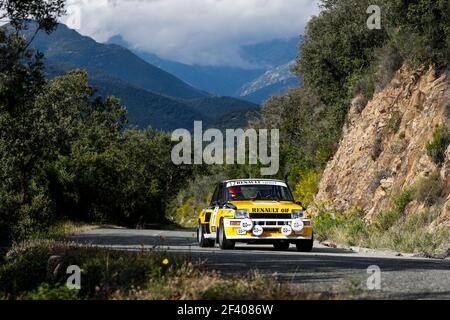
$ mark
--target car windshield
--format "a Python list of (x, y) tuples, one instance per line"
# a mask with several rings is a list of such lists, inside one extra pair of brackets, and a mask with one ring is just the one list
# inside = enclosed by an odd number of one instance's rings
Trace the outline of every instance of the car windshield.
[(259, 200), (289, 201), (293, 203), (293, 198), (291, 193), (289, 189), (285, 186), (277, 185), (242, 185), (238, 186), (231, 186), (227, 188), (228, 197), (228, 201), (236, 201)]

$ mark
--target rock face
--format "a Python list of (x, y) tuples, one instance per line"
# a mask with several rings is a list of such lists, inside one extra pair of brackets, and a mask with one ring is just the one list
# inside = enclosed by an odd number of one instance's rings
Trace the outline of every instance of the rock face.
[(412, 185), (421, 177), (429, 175), (436, 170), (440, 170), (441, 176), (446, 183), (446, 203), (440, 218), (442, 223), (450, 225), (450, 146), (447, 150), (445, 164), (438, 168), (426, 153), (426, 144), (431, 139), (435, 127), (443, 123), (450, 124), (450, 72), (444, 73), (437, 76), (434, 68), (424, 69), (413, 71), (404, 66), (387, 87), (375, 95), (362, 112), (358, 112), (360, 97), (354, 99), (337, 153), (328, 164), (321, 181), (316, 201), (327, 202), (336, 209), (345, 211), (355, 207), (363, 209), (369, 219), (382, 210), (388, 209), (391, 205), (392, 195), (400, 193), (403, 189)]

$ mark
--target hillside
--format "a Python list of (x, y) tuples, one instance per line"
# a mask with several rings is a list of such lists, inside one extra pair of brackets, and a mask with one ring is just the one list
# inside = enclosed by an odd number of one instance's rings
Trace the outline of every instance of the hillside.
[[(32, 44), (32, 47), (37, 49), (44, 53), (49, 60), (83, 68), (89, 71), (99, 70), (148, 91), (168, 96), (187, 99), (195, 99), (209, 96), (208, 94), (190, 86), (174, 76), (144, 61), (128, 50), (117, 45), (109, 45), (101, 44), (90, 38), (82, 35), (60, 23), (55, 31), (50, 35), (40, 32)], [(33, 31), (31, 26), (27, 34), (28, 39)]]
[(437, 76), (434, 67), (427, 70), (423, 67), (415, 72), (404, 66), (397, 74), (388, 87), (375, 95), (362, 112), (358, 112), (359, 96), (353, 101), (338, 150), (334, 157), (328, 164), (322, 178), (316, 200), (320, 202), (327, 201), (333, 207), (346, 212), (356, 206), (362, 209), (367, 219), (373, 219), (378, 213), (391, 209), (395, 204), (393, 199), (399, 195), (411, 193), (404, 214), (409, 215), (425, 210), (438, 211), (440, 216), (436, 223), (450, 225), (450, 146), (446, 151), (441, 165), (436, 164), (427, 152), (426, 146), (432, 139), (437, 127), (444, 124), (450, 125), (450, 75), (448, 71)]
[(192, 100), (187, 102), (195, 111), (203, 115), (203, 118), (206, 119), (206, 127), (215, 128), (221, 130), (225, 130), (231, 128), (244, 128), (248, 126), (249, 121), (259, 116), (260, 109), (259, 105), (229, 97), (223, 97), (221, 98), (214, 98), (214, 106), (211, 108), (212, 102), (208, 99)]
[[(298, 86), (298, 77), (292, 73), (287, 67), (298, 55), (298, 45), (303, 41), (303, 37), (297, 37), (286, 39), (280, 39), (244, 46), (239, 50), (243, 60), (247, 62), (248, 67), (191, 65), (169, 60), (163, 59), (155, 54), (136, 49), (118, 34), (108, 40), (108, 44), (115, 44), (128, 48), (145, 61), (175, 75), (193, 86), (216, 95), (237, 97), (260, 104), (275, 94), (277, 95), (285, 93), (291, 87)], [(281, 70), (283, 77), (269, 77), (275, 74), (280, 74)], [(249, 88), (253, 88), (251, 92), (247, 92)]]
[(241, 88), (240, 96), (245, 99), (256, 103), (260, 103), (267, 100), (274, 95), (281, 95), (285, 93), (288, 88), (297, 88), (299, 85), (299, 79), (291, 72), (291, 68), (296, 64), (293, 60), (292, 62), (270, 69), (258, 78), (248, 83)]
[[(61, 24), (59, 24), (55, 32), (49, 35), (41, 32), (30, 46), (45, 54), (45, 64), (49, 78), (64, 74), (68, 71), (79, 68), (88, 70), (90, 82), (97, 90), (98, 95), (104, 96), (113, 95), (119, 98), (123, 105), (127, 107), (130, 124), (143, 128), (150, 126), (156, 129), (170, 131), (179, 128), (192, 128), (195, 120), (218, 123), (223, 115), (229, 113), (238, 114), (242, 119), (227, 122), (227, 126), (231, 128), (246, 126), (245, 113), (260, 108), (253, 103), (233, 98), (214, 97), (185, 83), (181, 80), (161, 69), (146, 62), (127, 49), (117, 45), (107, 45), (98, 43), (89, 37), (85, 37)], [(196, 105), (201, 105), (201, 111), (195, 109)], [(26, 34), (30, 38), (31, 27)], [(218, 119), (210, 116), (217, 113)], [(209, 109), (214, 110), (212, 114)]]
[[(159, 130), (170, 131), (180, 128), (186, 128), (191, 129), (195, 121), (202, 120), (207, 125), (219, 124), (226, 120), (226, 128), (237, 128), (247, 126), (246, 112), (257, 112), (260, 107), (249, 102), (227, 97), (208, 98), (195, 100), (178, 100), (153, 93), (134, 86), (122, 80), (109, 75), (99, 70), (92, 69), (88, 76), (90, 83), (97, 91), (97, 95), (102, 97), (111, 96), (119, 97), (122, 103), (127, 107), (129, 120), (130, 124), (143, 128), (151, 127)], [(68, 65), (47, 60), (46, 65), (46, 71), (49, 78), (63, 75), (75, 67)]]
[(233, 96), (237, 94), (243, 85), (261, 75), (265, 70), (260, 68), (246, 69), (228, 66), (213, 66), (191, 65), (169, 60), (163, 59), (155, 54), (132, 48), (133, 47), (118, 34), (108, 40), (108, 44), (115, 44), (131, 50), (138, 56), (147, 62), (160, 68), (178, 77), (196, 88), (200, 88), (207, 92), (221, 96)]
[(259, 110), (259, 105), (250, 103), (246, 101), (239, 100), (231, 97), (220, 97), (216, 98), (210, 98), (195, 100), (186, 101), (186, 103), (192, 107), (196, 111), (200, 113), (204, 114), (207, 119), (212, 120), (225, 116), (228, 114), (244, 114), (247, 112), (255, 112)]

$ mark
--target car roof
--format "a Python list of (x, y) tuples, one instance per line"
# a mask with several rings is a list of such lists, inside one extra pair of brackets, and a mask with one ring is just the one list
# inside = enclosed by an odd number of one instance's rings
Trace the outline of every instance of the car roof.
[(261, 179), (257, 178), (253, 179), (247, 178), (249, 179), (234, 179), (221, 181), (221, 183), (237, 182), (246, 181), (262, 181), (275, 182), (279, 182), (286, 183), (286, 181), (277, 179)]

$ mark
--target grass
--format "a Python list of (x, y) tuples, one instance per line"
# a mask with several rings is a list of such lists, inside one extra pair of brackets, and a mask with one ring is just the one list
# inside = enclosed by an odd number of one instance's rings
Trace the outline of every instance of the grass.
[(96, 224), (91, 224), (79, 222), (65, 221), (57, 222), (57, 223), (51, 226), (46, 230), (37, 232), (30, 237), (30, 239), (63, 239), (67, 237), (89, 231), (97, 229), (101, 227), (100, 225)]
[(416, 187), (404, 191), (395, 199), (393, 209), (379, 213), (372, 222), (364, 221), (356, 209), (346, 213), (330, 212), (322, 207), (314, 220), (316, 237), (321, 241), (329, 240), (340, 244), (390, 250), (407, 253), (418, 253), (430, 256), (445, 256), (450, 248), (450, 230), (444, 227), (430, 228), (433, 222), (438, 218), (441, 208), (437, 207), (410, 214), (406, 217), (404, 212), (408, 204), (415, 199)]
[(414, 186), (413, 194), (414, 198), (423, 203), (429, 206), (437, 204), (442, 198), (445, 194), (445, 183), (442, 181), (439, 170), (435, 170), (429, 177), (423, 177), (416, 182)]
[[(450, 229), (443, 227), (431, 227), (433, 223), (439, 216), (442, 210), (445, 185), (438, 170), (427, 177), (420, 178), (411, 186), (403, 190), (396, 196), (391, 198), (392, 208), (378, 213), (371, 222), (364, 221), (362, 212), (354, 209), (346, 213), (328, 210), (324, 205), (320, 206), (314, 222), (316, 238), (321, 241), (327, 240), (348, 245), (393, 250), (406, 253), (419, 253), (429, 256), (446, 256), (450, 250)], [(421, 211), (407, 214), (407, 207), (413, 201), (425, 205), (425, 209)]]
[[(70, 245), (53, 241), (30, 241), (13, 247), (0, 265), (0, 299), (23, 300), (86, 300), (105, 299), (128, 300), (199, 300), (236, 299), (243, 300), (338, 299), (348, 299), (362, 297), (365, 293), (356, 293), (346, 288), (340, 293), (313, 293), (303, 289), (297, 285), (278, 281), (276, 276), (263, 276), (255, 271), (243, 276), (224, 275), (208, 270), (201, 264), (194, 264), (186, 257), (169, 255), (160, 251), (148, 251), (130, 252)], [(81, 290), (69, 290), (65, 285), (67, 277), (66, 270), (69, 265), (78, 265), (81, 269)]]

